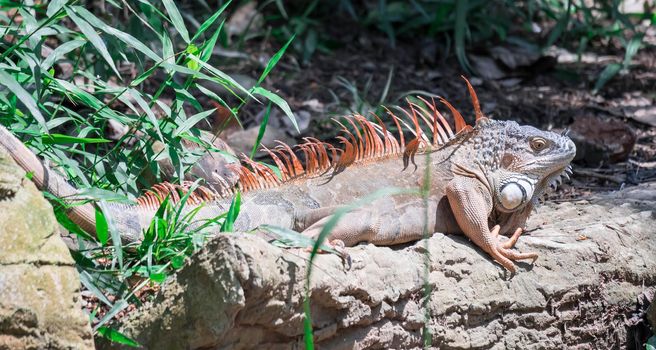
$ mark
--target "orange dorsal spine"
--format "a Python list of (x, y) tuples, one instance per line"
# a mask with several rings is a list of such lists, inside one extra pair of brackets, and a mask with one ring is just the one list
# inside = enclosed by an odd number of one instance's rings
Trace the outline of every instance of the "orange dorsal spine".
[[(402, 156), (404, 169), (408, 168), (410, 162), (414, 163), (414, 156), (422, 149), (428, 146), (432, 149), (437, 149), (455, 139), (457, 135), (471, 131), (473, 127), (467, 124), (458, 110), (443, 98), (438, 98), (451, 112), (454, 122), (454, 130), (437, 108), (434, 98), (430, 102), (422, 97), (417, 97), (425, 106), (408, 100), (409, 109), (398, 108), (403, 112), (405, 119), (399, 117), (386, 107), (383, 107), (398, 130), (398, 138), (392, 133), (378, 116), (372, 113), (374, 121), (367, 120), (364, 116), (357, 114), (344, 117), (350, 128), (340, 121), (333, 119), (341, 128), (343, 135), (335, 137), (343, 147), (339, 148), (328, 143), (309, 137), (304, 138), (304, 142), (293, 147), (279, 141), (275, 148), (262, 147), (262, 151), (266, 152), (279, 170), (279, 175), (269, 167), (242, 155), (240, 164), (235, 165), (239, 178), (237, 186), (242, 192), (271, 188), (294, 180), (324, 175), (330, 171), (336, 174), (355, 164), (373, 161), (393, 156)], [(165, 182), (157, 185), (137, 200), (140, 205), (151, 207), (156, 206), (169, 194), (173, 202), (180, 201), (193, 183), (186, 181), (178, 185)], [(237, 188), (223, 188), (216, 192), (200, 185), (188, 196), (187, 203), (193, 204), (231, 196)], [(469, 81), (463, 76), (470, 94), (477, 121), (484, 118), (477, 95)], [(404, 131), (413, 133), (415, 137), (406, 143)], [(420, 118), (430, 131), (425, 133), (420, 124)], [(297, 153), (303, 155), (304, 163), (298, 158)]]

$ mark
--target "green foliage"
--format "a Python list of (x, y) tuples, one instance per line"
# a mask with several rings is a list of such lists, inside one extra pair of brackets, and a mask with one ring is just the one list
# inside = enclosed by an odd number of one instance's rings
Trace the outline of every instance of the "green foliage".
[[(235, 118), (241, 108), (251, 101), (280, 107), (295, 125), (294, 115), (281, 97), (260, 85), (272, 71), (293, 40), (293, 36), (267, 64), (254, 88), (246, 89), (213, 64), (215, 48), (224, 34), (223, 26), (230, 1), (223, 2), (216, 12), (205, 11), (202, 23), (177, 1), (148, 2), (137, 0), (103, 2), (94, 7), (76, 0), (54, 0), (46, 3), (3, 1), (0, 11), (0, 112), (0, 123), (13, 132), (34, 151), (66, 175), (82, 191), (82, 195), (95, 201), (101, 210), (107, 201), (129, 202), (153, 181), (161, 181), (159, 161), (168, 159), (175, 170), (173, 182), (180, 182), (186, 173), (208, 150), (219, 151), (202, 140), (197, 124), (212, 117), (216, 109), (205, 109), (199, 99), (213, 100), (229, 110)], [(84, 286), (96, 296), (106, 311), (93, 325), (97, 334), (126, 345), (138, 345), (106, 325), (127, 307), (141, 302), (136, 294), (145, 287), (161, 283), (174, 271), (183, 266), (186, 257), (198, 250), (209, 235), (220, 230), (230, 230), (239, 212), (239, 195), (235, 199), (228, 213), (212, 219), (200, 221), (194, 218), (200, 208), (184, 208), (184, 204), (172, 205), (169, 199), (165, 199), (140, 243), (124, 246), (111, 217), (105, 216), (102, 210), (96, 211), (97, 235), (94, 239), (65, 216), (66, 204), (50, 194), (45, 194), (55, 203), (56, 215), (60, 223), (79, 238), (79, 251), (73, 252)], [(108, 140), (106, 131), (110, 123), (117, 123), (129, 129), (119, 140)], [(231, 96), (221, 97), (204, 87), (205, 82), (222, 86)], [(197, 149), (182, 147), (184, 140), (197, 142), (201, 147)], [(152, 170), (156, 179), (145, 178), (143, 170)], [(157, 140), (165, 147), (153, 147)]]
[[(31, 148), (68, 174), (73, 182), (80, 187), (94, 187), (108, 189), (134, 198), (148, 181), (142, 177), (142, 172), (149, 167), (159, 176), (158, 160), (171, 159), (179, 182), (187, 170), (202, 156), (204, 151), (182, 148), (182, 140), (199, 140), (198, 123), (211, 117), (214, 111), (203, 109), (196, 96), (187, 92), (197, 87), (199, 94), (224, 106), (234, 114), (257, 94), (279, 106), (295, 124), (294, 117), (287, 104), (281, 97), (259, 85), (277, 64), (290, 41), (270, 61), (255, 88), (246, 89), (211, 63), (212, 53), (223, 27), (224, 11), (229, 2), (196, 27), (185, 21), (185, 15), (173, 1), (106, 3), (105, 13), (93, 13), (74, 1), (53, 1), (47, 4), (27, 5), (15, 2), (16, 15), (0, 21), (0, 29), (6, 34), (0, 43), (0, 123), (19, 135)], [(209, 82), (224, 86), (240, 104), (233, 109), (220, 97), (199, 84)], [(129, 127), (130, 131), (117, 142), (105, 139), (105, 131), (110, 120)], [(168, 146), (159, 150), (152, 148), (154, 139)], [(126, 11), (136, 14), (128, 20), (119, 15)], [(166, 97), (172, 102), (164, 103), (161, 97)], [(125, 143), (134, 143), (134, 147), (125, 147)]]
[(645, 350), (656, 350), (656, 335), (650, 337), (645, 345)]
[[(109, 329), (100, 334), (100, 330), (118, 314), (131, 304), (140, 304), (141, 300), (135, 296), (143, 288), (150, 285), (163, 283), (174, 271), (182, 267), (187, 257), (199, 250), (208, 238), (218, 232), (220, 227), (224, 227), (235, 220), (239, 210), (239, 199), (235, 200), (229, 212), (210, 219), (195, 218), (202, 206), (186, 207), (185, 204), (189, 196), (198, 184), (196, 183), (180, 200), (178, 204), (173, 205), (169, 196), (164, 198), (148, 228), (143, 234), (144, 238), (141, 242), (123, 245), (112, 227), (111, 217), (103, 217), (103, 213), (98, 211), (97, 216), (104, 225), (103, 230), (111, 232), (112, 245), (106, 245), (101, 238), (101, 245), (86, 244), (86, 248), (72, 254), (80, 271), (83, 285), (105, 304), (107, 310), (103, 317), (95, 323), (94, 328), (100, 335), (107, 337), (111, 340), (122, 339), (120, 335)], [(112, 303), (106, 295), (111, 295), (117, 300)]]
[(130, 338), (118, 331), (112, 328), (108, 327), (100, 327), (97, 329), (97, 333), (113, 342), (129, 346), (130, 347), (139, 347), (140, 345), (139, 343)]
[[(642, 45), (644, 30), (639, 24), (642, 20), (654, 24), (656, 16), (647, 9), (639, 13), (626, 13), (620, 10), (624, 3), (619, 0), (584, 1), (580, 0), (534, 0), (516, 1), (500, 0), (496, 1), (474, 0), (418, 0), (410, 1), (394, 0), (342, 1), (324, 2), (311, 1), (284, 5), (282, 1), (272, 0), (264, 4), (275, 4), (275, 14), (265, 18), (274, 26), (272, 34), (280, 40), (285, 40), (295, 33), (300, 38), (292, 46), (304, 63), (318, 50), (328, 52), (339, 38), (331, 38), (326, 30), (335, 24), (335, 18), (341, 17), (352, 18), (355, 29), (373, 28), (386, 34), (393, 49), (401, 39), (421, 37), (434, 40), (442, 45), (443, 56), (454, 53), (463, 71), (475, 74), (466, 54), (472, 47), (492, 45), (505, 41), (520, 43), (539, 42), (538, 48), (545, 49), (555, 45), (571, 48), (580, 54), (593, 46), (603, 47), (612, 41), (624, 48), (626, 58), (622, 64), (613, 64), (605, 68), (599, 75), (594, 91), (598, 91), (617, 73), (630, 68), (630, 59)], [(541, 34), (534, 33), (535, 25), (541, 28)]]

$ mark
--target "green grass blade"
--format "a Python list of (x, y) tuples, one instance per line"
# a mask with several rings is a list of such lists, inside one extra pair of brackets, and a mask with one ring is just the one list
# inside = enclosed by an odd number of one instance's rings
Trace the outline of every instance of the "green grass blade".
[(132, 88), (127, 90), (130, 95), (137, 103), (146, 115), (149, 120), (152, 124), (161, 142), (165, 142), (161, 131), (159, 125), (159, 123), (156, 116), (147, 102), (143, 98), (140, 92)]
[(54, 15), (65, 6), (68, 1), (66, 0), (53, 0), (48, 3), (46, 14), (47, 17), (51, 17)]
[(196, 124), (210, 115), (214, 113), (217, 110), (215, 109), (205, 111), (201, 112), (194, 115), (185, 120), (179, 127), (175, 129), (173, 133), (173, 137), (177, 137), (181, 134), (189, 130)]
[(270, 72), (275, 66), (284, 54), (290, 44), (292, 43), (296, 36), (296, 34), (294, 34), (276, 54), (274, 54), (268, 62), (263, 72), (259, 78), (257, 84), (258, 86), (267, 77)]
[(6, 86), (10, 91), (14, 93), (19, 100), (26, 106), (32, 115), (41, 126), (43, 132), (48, 132), (48, 131), (45, 119), (38, 107), (36, 102), (32, 95), (25, 90), (15, 79), (4, 70), (0, 70), (0, 84)]
[(98, 334), (111, 341), (112, 342), (124, 345), (131, 347), (140, 347), (141, 344), (112, 328), (103, 326), (104, 327), (100, 327), (96, 330)]
[(99, 138), (83, 138), (71, 136), (60, 134), (44, 134), (40, 137), (43, 144), (90, 144), (107, 143), (112, 141), (110, 140)]
[(133, 36), (108, 25), (103, 22), (85, 8), (78, 6), (73, 6), (74, 11), (92, 25), (108, 34), (113, 36), (122, 41), (129, 46), (141, 52), (154, 61), (158, 63), (162, 59), (153, 51), (140, 41)]
[(199, 38), (208, 28), (212, 26), (219, 17), (230, 4), (233, 0), (229, 0), (217, 11), (209, 18), (201, 24), (197, 32), (193, 37), (191, 40), (192, 42)]
[(565, 34), (570, 18), (570, 13), (572, 4), (572, 0), (568, 0), (566, 10), (562, 15), (555, 27), (553, 28), (548, 37), (545, 47), (547, 48), (554, 44), (560, 37), (564, 32)]
[(619, 73), (622, 68), (622, 65), (617, 63), (611, 63), (602, 71), (597, 80), (593, 89), (593, 94), (598, 93), (609, 80)]
[(201, 54), (200, 55), (200, 59), (205, 62), (208, 62), (212, 55), (218, 39), (220, 35), (225, 22), (226, 21), (222, 21), (218, 28), (208, 41), (204, 43)]
[(40, 65), (43, 70), (48, 70), (54, 63), (60, 59), (64, 58), (66, 54), (86, 44), (86, 40), (75, 39), (73, 40), (64, 42), (60, 45), (42, 61)]
[(271, 110), (271, 102), (268, 103), (262, 122), (261, 121), (260, 126), (257, 137), (253, 146), (250, 156), (251, 159), (253, 159), (260, 145), (268, 124), (270, 114)]
[[(225, 73), (218, 69), (203, 61), (198, 57), (194, 55), (189, 55), (189, 58), (197, 63), (208, 71), (213, 75), (228, 83), (229, 86), (234, 87), (240, 90), (245, 93), (250, 97), (255, 98), (252, 94), (237, 82), (231, 77)], [(223, 84), (224, 86), (227, 84)]]
[(297, 122), (287, 102), (279, 96), (272, 92), (263, 88), (256, 86), (251, 89), (251, 92), (254, 94), (260, 95), (265, 97), (278, 106), (282, 110), (292, 123), (295, 127), (296, 131), (300, 133), (300, 130), (297, 124)]
[(165, 8), (169, 15), (171, 22), (174, 26), (183, 39), (187, 44), (190, 43), (190, 38), (182, 17), (180, 13), (173, 0), (162, 0)]
[(112, 307), (100, 320), (94, 327), (94, 331), (96, 331), (101, 327), (107, 323), (109, 321), (117, 314), (128, 306), (129, 306), (129, 304), (126, 300), (122, 299), (116, 302)]
[(234, 228), (234, 223), (239, 215), (241, 203), (241, 192), (237, 191), (229, 209), (226, 217), (220, 229), (220, 232), (232, 232)]
[(76, 13), (72, 8), (66, 6), (66, 12), (71, 20), (75, 23), (86, 38), (98, 51), (104, 59), (116, 74), (119, 78), (121, 76), (119, 72), (114, 63), (113, 59), (109, 53), (107, 48), (103, 40), (96, 32), (90, 24), (79, 16)]
[(96, 235), (98, 239), (102, 246), (105, 246), (109, 238), (109, 233), (107, 220), (106, 220), (104, 215), (100, 209), (96, 208), (95, 209), (96, 231)]

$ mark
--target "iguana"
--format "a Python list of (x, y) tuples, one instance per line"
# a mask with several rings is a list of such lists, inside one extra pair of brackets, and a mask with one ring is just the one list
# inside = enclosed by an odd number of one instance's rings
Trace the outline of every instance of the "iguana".
[[(235, 230), (247, 230), (265, 224), (289, 228), (315, 237), (337, 209), (382, 188), (420, 188), (424, 180), (426, 163), (429, 168), (430, 191), (426, 203), (420, 195), (406, 194), (382, 197), (344, 215), (330, 233), (329, 242), (351, 246), (363, 242), (379, 245), (394, 245), (421, 239), (425, 222), (424, 215), (427, 205), (429, 231), (453, 234), (463, 233), (480, 248), (512, 273), (516, 270), (513, 260), (538, 258), (537, 253), (521, 253), (511, 249), (521, 234), (526, 221), (541, 196), (550, 186), (555, 188), (571, 170), (570, 163), (576, 152), (575, 145), (565, 133), (560, 134), (520, 125), (512, 121), (496, 121), (484, 116), (474, 89), (465, 78), (477, 119), (474, 127), (467, 125), (459, 112), (447, 100), (439, 99), (452, 112), (454, 130), (432, 102), (422, 98), (423, 104), (409, 102), (408, 109), (401, 109), (404, 119), (386, 109), (399, 133), (397, 138), (375, 114), (376, 123), (356, 114), (336, 122), (344, 133), (337, 138), (342, 145), (341, 149), (310, 137), (293, 149), (284, 144), (272, 149), (264, 148), (280, 171), (277, 175), (271, 168), (243, 157), (243, 164), (235, 166), (240, 178), (236, 187), (224, 188), (219, 191), (201, 187), (190, 194), (186, 207), (191, 208), (203, 204), (195, 219), (212, 218), (228, 210), (232, 194), (239, 189), (243, 194), (240, 214), (234, 225)], [(154, 215), (162, 197), (169, 194), (177, 201), (189, 185), (164, 183), (137, 199), (137, 205), (109, 203), (104, 207), (105, 214), (112, 217), (125, 240), (138, 240)], [(75, 195), (77, 191), (53, 171), (41, 165), (37, 157), (4, 128), (0, 128), (0, 142), (23, 168), (33, 173), (33, 181), (41, 188), (62, 197)], [(95, 233), (95, 208), (90, 204), (72, 207), (69, 216), (85, 230)], [(414, 162), (415, 154), (426, 154), (428, 162)], [(500, 241), (499, 234), (512, 236), (508, 240)], [(414, 136), (407, 142), (403, 131)], [(304, 155), (304, 166), (297, 153)]]

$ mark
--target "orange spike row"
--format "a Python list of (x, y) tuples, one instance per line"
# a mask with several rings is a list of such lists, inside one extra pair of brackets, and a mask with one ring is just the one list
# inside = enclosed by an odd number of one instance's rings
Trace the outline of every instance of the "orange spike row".
[(357, 145), (358, 142), (356, 138), (345, 125), (338, 120), (333, 118), (332, 120), (334, 121), (342, 127), (342, 131), (348, 136), (350, 140), (348, 143), (353, 147), (353, 151), (354, 153), (353, 155), (355, 160), (359, 159), (360, 155), (358, 146)]
[(266, 152), (269, 155), (276, 165), (280, 170), (282, 181), (288, 181), (290, 178), (288, 170), (286, 165), (275, 152), (263, 145), (262, 150)]
[(481, 110), (479, 101), (476, 93), (473, 87), (467, 78), (463, 75), (460, 76), (465, 80), (468, 90), (471, 97), (472, 103), (475, 111), (476, 121), (477, 123), (480, 119), (484, 118), (484, 116)]
[[(430, 113), (424, 108), (418, 104), (414, 103), (410, 103), (412, 107), (417, 109), (417, 114), (419, 114), (422, 119), (427, 125), (431, 131), (432, 135), (432, 144), (436, 145), (442, 143), (436, 118), (432, 117)], [(427, 119), (431, 119), (430, 121)]]
[[(315, 138), (307, 137), (303, 139), (310, 144), (318, 155), (319, 171), (324, 171), (331, 167), (331, 159), (327, 152), (327, 151), (335, 148), (331, 145), (321, 141)], [(333, 160), (337, 156), (333, 150)]]
[(364, 146), (362, 140), (363, 140), (362, 135), (359, 129), (353, 120), (353, 118), (349, 116), (347, 116), (343, 119), (346, 119), (348, 123), (352, 126), (355, 132), (355, 136), (356, 138), (354, 146), (357, 147), (358, 151), (358, 155), (356, 159), (356, 160), (360, 160), (364, 158), (365, 158), (365, 151)]
[[(427, 125), (431, 132), (432, 136), (432, 144), (439, 145), (438, 137), (439, 133), (436, 129), (437, 125), (434, 118), (430, 118), (430, 114), (424, 109), (420, 106), (414, 103), (409, 102), (411, 109), (413, 110), (413, 114), (415, 113), (420, 116), (424, 123)], [(433, 122), (429, 121), (429, 117)]]
[[(254, 161), (247, 156), (242, 153), (241, 159), (243, 162), (250, 166), (252, 170), (249, 170), (254, 176), (256, 180), (256, 186), (263, 188), (267, 188), (278, 185), (280, 181), (273, 171), (268, 167)], [(249, 169), (243, 168), (247, 170)]]
[(379, 117), (374, 113), (370, 112), (372, 116), (377, 120), (377, 124), (372, 124), (374, 128), (382, 134), (384, 144), (383, 145), (384, 150), (383, 152), (387, 154), (392, 153), (396, 152), (395, 146), (394, 148), (393, 143), (390, 139), (397, 141), (389, 135), (387, 129), (385, 125)]
[(410, 113), (406, 110), (402, 108), (398, 108), (401, 110), (408, 116), (413, 124), (415, 131), (415, 135), (417, 139), (421, 142), (424, 138), (423, 131), (419, 123), (416, 112), (409, 100), (409, 99), (406, 98), (406, 102), (409, 104), (410, 110), (413, 113)]
[(285, 166), (280, 168), (284, 170), (285, 176), (289, 179), (293, 178), (295, 176), (294, 173), (293, 166), (290, 159), (289, 158), (285, 153), (285, 149), (283, 148), (277, 148), (273, 150), (271, 151), (275, 153), (276, 153), (278, 157), (282, 159), (284, 162)]
[(364, 150), (365, 150), (364, 154), (363, 159), (369, 159), (374, 158), (377, 151), (375, 142), (371, 133), (371, 131), (368, 126), (370, 123), (362, 116), (357, 114), (353, 117), (358, 123), (362, 129), (364, 136), (363, 141), (364, 139)]
[(361, 117), (367, 128), (371, 138), (374, 146), (373, 155), (375, 157), (381, 157), (387, 154), (387, 150), (383, 141), (380, 136), (379, 136), (373, 123), (369, 121), (365, 118), (361, 116)]
[(281, 152), (286, 151), (290, 160), (291, 164), (289, 168), (291, 176), (294, 177), (300, 176), (304, 173), (304, 169), (298, 158), (289, 145), (288, 145), (283, 142), (276, 140), (275, 142), (279, 144), (278, 148), (279, 148)]
[(403, 131), (398, 120), (398, 117), (393, 113), (385, 106), (383, 106), (383, 107), (390, 116), (398, 129), (400, 142), (400, 149), (404, 149), (405, 147), (405, 142), (404, 138)]
[(449, 124), (442, 114), (438, 111), (434, 98), (431, 98), (431, 103), (430, 103), (422, 97), (418, 96), (419, 99), (423, 101), (426, 105), (430, 107), (433, 114), (433, 119), (437, 121), (441, 124), (441, 127), (438, 127), (440, 134), (444, 141), (445, 142), (454, 136), (454, 134)]
[(452, 114), (454, 118), (455, 123), (455, 127), (456, 133), (458, 133), (466, 127), (467, 125), (464, 119), (458, 110), (446, 100), (445, 99), (440, 97), (440, 101), (448, 107)]
[[(407, 121), (403, 119), (399, 119), (400, 123), (410, 132), (414, 135), (414, 137), (419, 139), (423, 139), (423, 136), (421, 132), (421, 128), (419, 126), (417, 122), (410, 113), (406, 110), (397, 106), (397, 109), (403, 112), (407, 117), (413, 125), (410, 125)], [(408, 144), (412, 141), (409, 141), (404, 148), (404, 149), (408, 147)], [(419, 129), (420, 133), (417, 133), (417, 129)]]
[[(167, 182), (160, 183), (153, 186), (145, 193), (136, 199), (139, 206), (155, 209), (159, 207), (166, 197), (169, 196), (172, 203), (177, 204), (188, 192), (194, 183), (191, 181), (185, 181), (181, 184), (174, 184)], [(193, 205), (208, 201), (213, 201), (218, 195), (208, 188), (203, 186), (198, 186), (189, 196), (187, 199), (186, 204)]]
[(354, 163), (355, 163), (357, 155), (357, 150), (351, 141), (346, 138), (342, 136), (335, 137), (345, 146), (340, 157), (335, 165), (335, 171), (339, 172)]
[[(343, 146), (338, 148), (315, 138), (305, 137), (304, 142), (293, 147), (277, 140), (277, 145), (273, 150), (263, 146), (262, 150), (270, 156), (272, 161), (280, 170), (280, 177), (269, 167), (242, 156), (242, 165), (236, 165), (239, 176), (238, 186), (244, 191), (273, 187), (293, 179), (324, 174), (332, 169), (334, 175), (355, 163), (373, 160), (392, 155), (402, 155), (405, 170), (411, 162), (417, 168), (414, 161), (415, 155), (425, 146), (442, 146), (454, 139), (455, 135), (472, 129), (465, 121), (459, 111), (444, 98), (438, 100), (448, 107), (452, 114), (455, 122), (453, 128), (437, 107), (433, 97), (430, 101), (418, 95), (418, 98), (422, 103), (417, 103), (407, 100), (408, 109), (398, 108), (401, 112), (402, 119), (385, 106), (385, 111), (390, 116), (398, 131), (398, 135), (393, 134), (375, 113), (371, 114), (375, 120), (371, 121), (359, 114), (343, 117), (347, 121), (332, 119), (341, 127), (342, 135), (335, 137)], [(471, 84), (465, 78), (472, 100), (477, 119), (483, 118), (478, 99)], [(415, 136), (406, 142), (404, 132), (411, 132)], [(226, 190), (221, 192), (220, 196), (233, 190), (226, 185)], [(172, 193), (173, 199), (181, 197), (176, 193)], [(299, 159), (300, 151), (303, 155), (304, 163)], [(165, 186), (158, 190), (164, 192)]]

